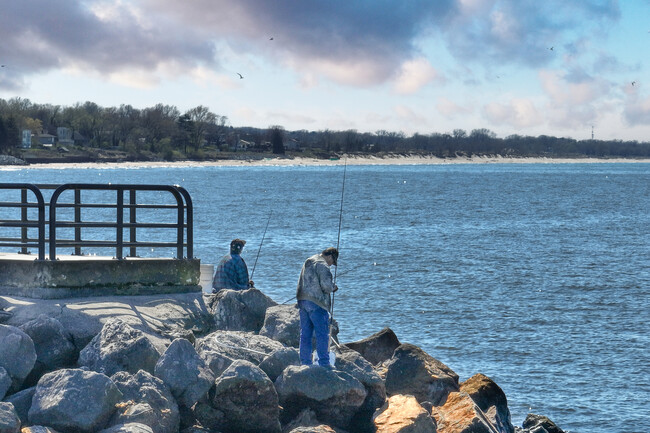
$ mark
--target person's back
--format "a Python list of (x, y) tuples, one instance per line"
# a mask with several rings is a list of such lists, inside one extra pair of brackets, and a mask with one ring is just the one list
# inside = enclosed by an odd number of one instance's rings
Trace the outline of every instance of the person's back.
[(248, 270), (245, 262), (240, 255), (245, 245), (245, 241), (238, 239), (231, 241), (230, 250), (230, 254), (224, 256), (218, 264), (215, 270), (212, 286), (214, 294), (222, 289), (239, 290), (245, 290), (253, 286), (253, 282), (249, 281)]

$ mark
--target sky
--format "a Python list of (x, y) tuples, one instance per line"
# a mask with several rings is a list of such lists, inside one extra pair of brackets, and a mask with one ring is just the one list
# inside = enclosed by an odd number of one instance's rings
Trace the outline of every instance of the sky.
[(69, 106), (91, 100), (103, 107), (173, 105), (183, 112), (200, 105), (227, 119), (230, 126), (266, 128), (279, 124), (287, 130), (356, 130), (360, 132), (449, 133), (456, 129), (488, 129), (503, 138), (514, 134), (526, 136), (546, 135), (584, 139), (619, 140), (650, 141), (650, 0), (184, 0), (0, 0), (0, 73), (0, 99), (27, 98), (33, 103)]

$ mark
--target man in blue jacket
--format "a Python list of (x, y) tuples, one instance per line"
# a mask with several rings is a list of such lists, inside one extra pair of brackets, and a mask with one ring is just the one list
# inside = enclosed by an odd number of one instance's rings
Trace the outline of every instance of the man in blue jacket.
[(297, 288), (296, 298), (298, 302), (301, 329), (299, 350), (301, 365), (312, 365), (312, 335), (316, 336), (316, 350), (318, 357), (318, 364), (322, 366), (329, 366), (329, 355), (328, 351), (329, 335), (329, 311), (331, 307), (330, 293), (336, 292), (339, 288), (334, 284), (330, 266), (337, 264), (338, 252), (337, 248), (327, 248), (319, 254), (309, 257), (305, 262), (302, 268)]
[(215, 293), (223, 289), (240, 290), (245, 290), (254, 286), (254, 282), (250, 280), (247, 267), (245, 262), (241, 256), (242, 251), (246, 243), (243, 239), (233, 239), (230, 244), (230, 254), (224, 256), (217, 265), (214, 276), (212, 285), (213, 289), (212, 292)]

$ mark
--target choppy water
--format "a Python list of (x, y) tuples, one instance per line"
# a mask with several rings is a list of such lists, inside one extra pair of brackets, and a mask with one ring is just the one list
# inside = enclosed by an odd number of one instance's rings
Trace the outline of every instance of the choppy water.
[[(588, 433), (642, 432), (650, 416), (650, 342), (648, 321), (650, 317), (650, 164), (527, 164), (396, 166), (347, 166), (338, 276), (340, 289), (333, 304), (342, 342), (361, 339), (387, 326), (393, 329), (402, 342), (414, 343), (455, 370), (463, 380), (480, 371), (495, 380), (506, 393), (514, 424), (520, 426), (528, 411), (548, 416), (566, 431)], [(306, 257), (337, 243), (343, 167), (293, 167), (228, 167), (108, 169), (23, 169), (0, 172), (0, 182), (67, 183), (73, 182), (181, 184), (191, 193), (195, 208), (195, 255), (205, 263), (215, 263), (235, 236), (249, 241), (244, 256), (252, 269), (269, 215), (271, 219), (254, 275), (257, 287), (279, 302), (291, 301), (302, 262)]]

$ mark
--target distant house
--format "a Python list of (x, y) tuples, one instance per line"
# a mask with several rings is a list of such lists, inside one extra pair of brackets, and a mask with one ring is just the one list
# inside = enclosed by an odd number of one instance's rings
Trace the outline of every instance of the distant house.
[(300, 146), (300, 142), (296, 139), (292, 138), (288, 140), (287, 139), (284, 143), (284, 148), (287, 150), (295, 151), (299, 151), (301, 147)]
[(65, 127), (57, 127), (57, 131), (58, 143), (60, 145), (74, 145), (74, 139), (73, 141), (72, 136), (73, 134), (72, 129)]
[(253, 147), (254, 143), (246, 140), (238, 139), (235, 145), (234, 150), (237, 151), (245, 151)]
[(44, 147), (51, 147), (55, 144), (56, 136), (49, 134), (39, 134), (36, 138), (38, 144), (42, 145)]
[(31, 130), (22, 130), (22, 136), (21, 147), (24, 148), (31, 148), (31, 139), (32, 135)]

